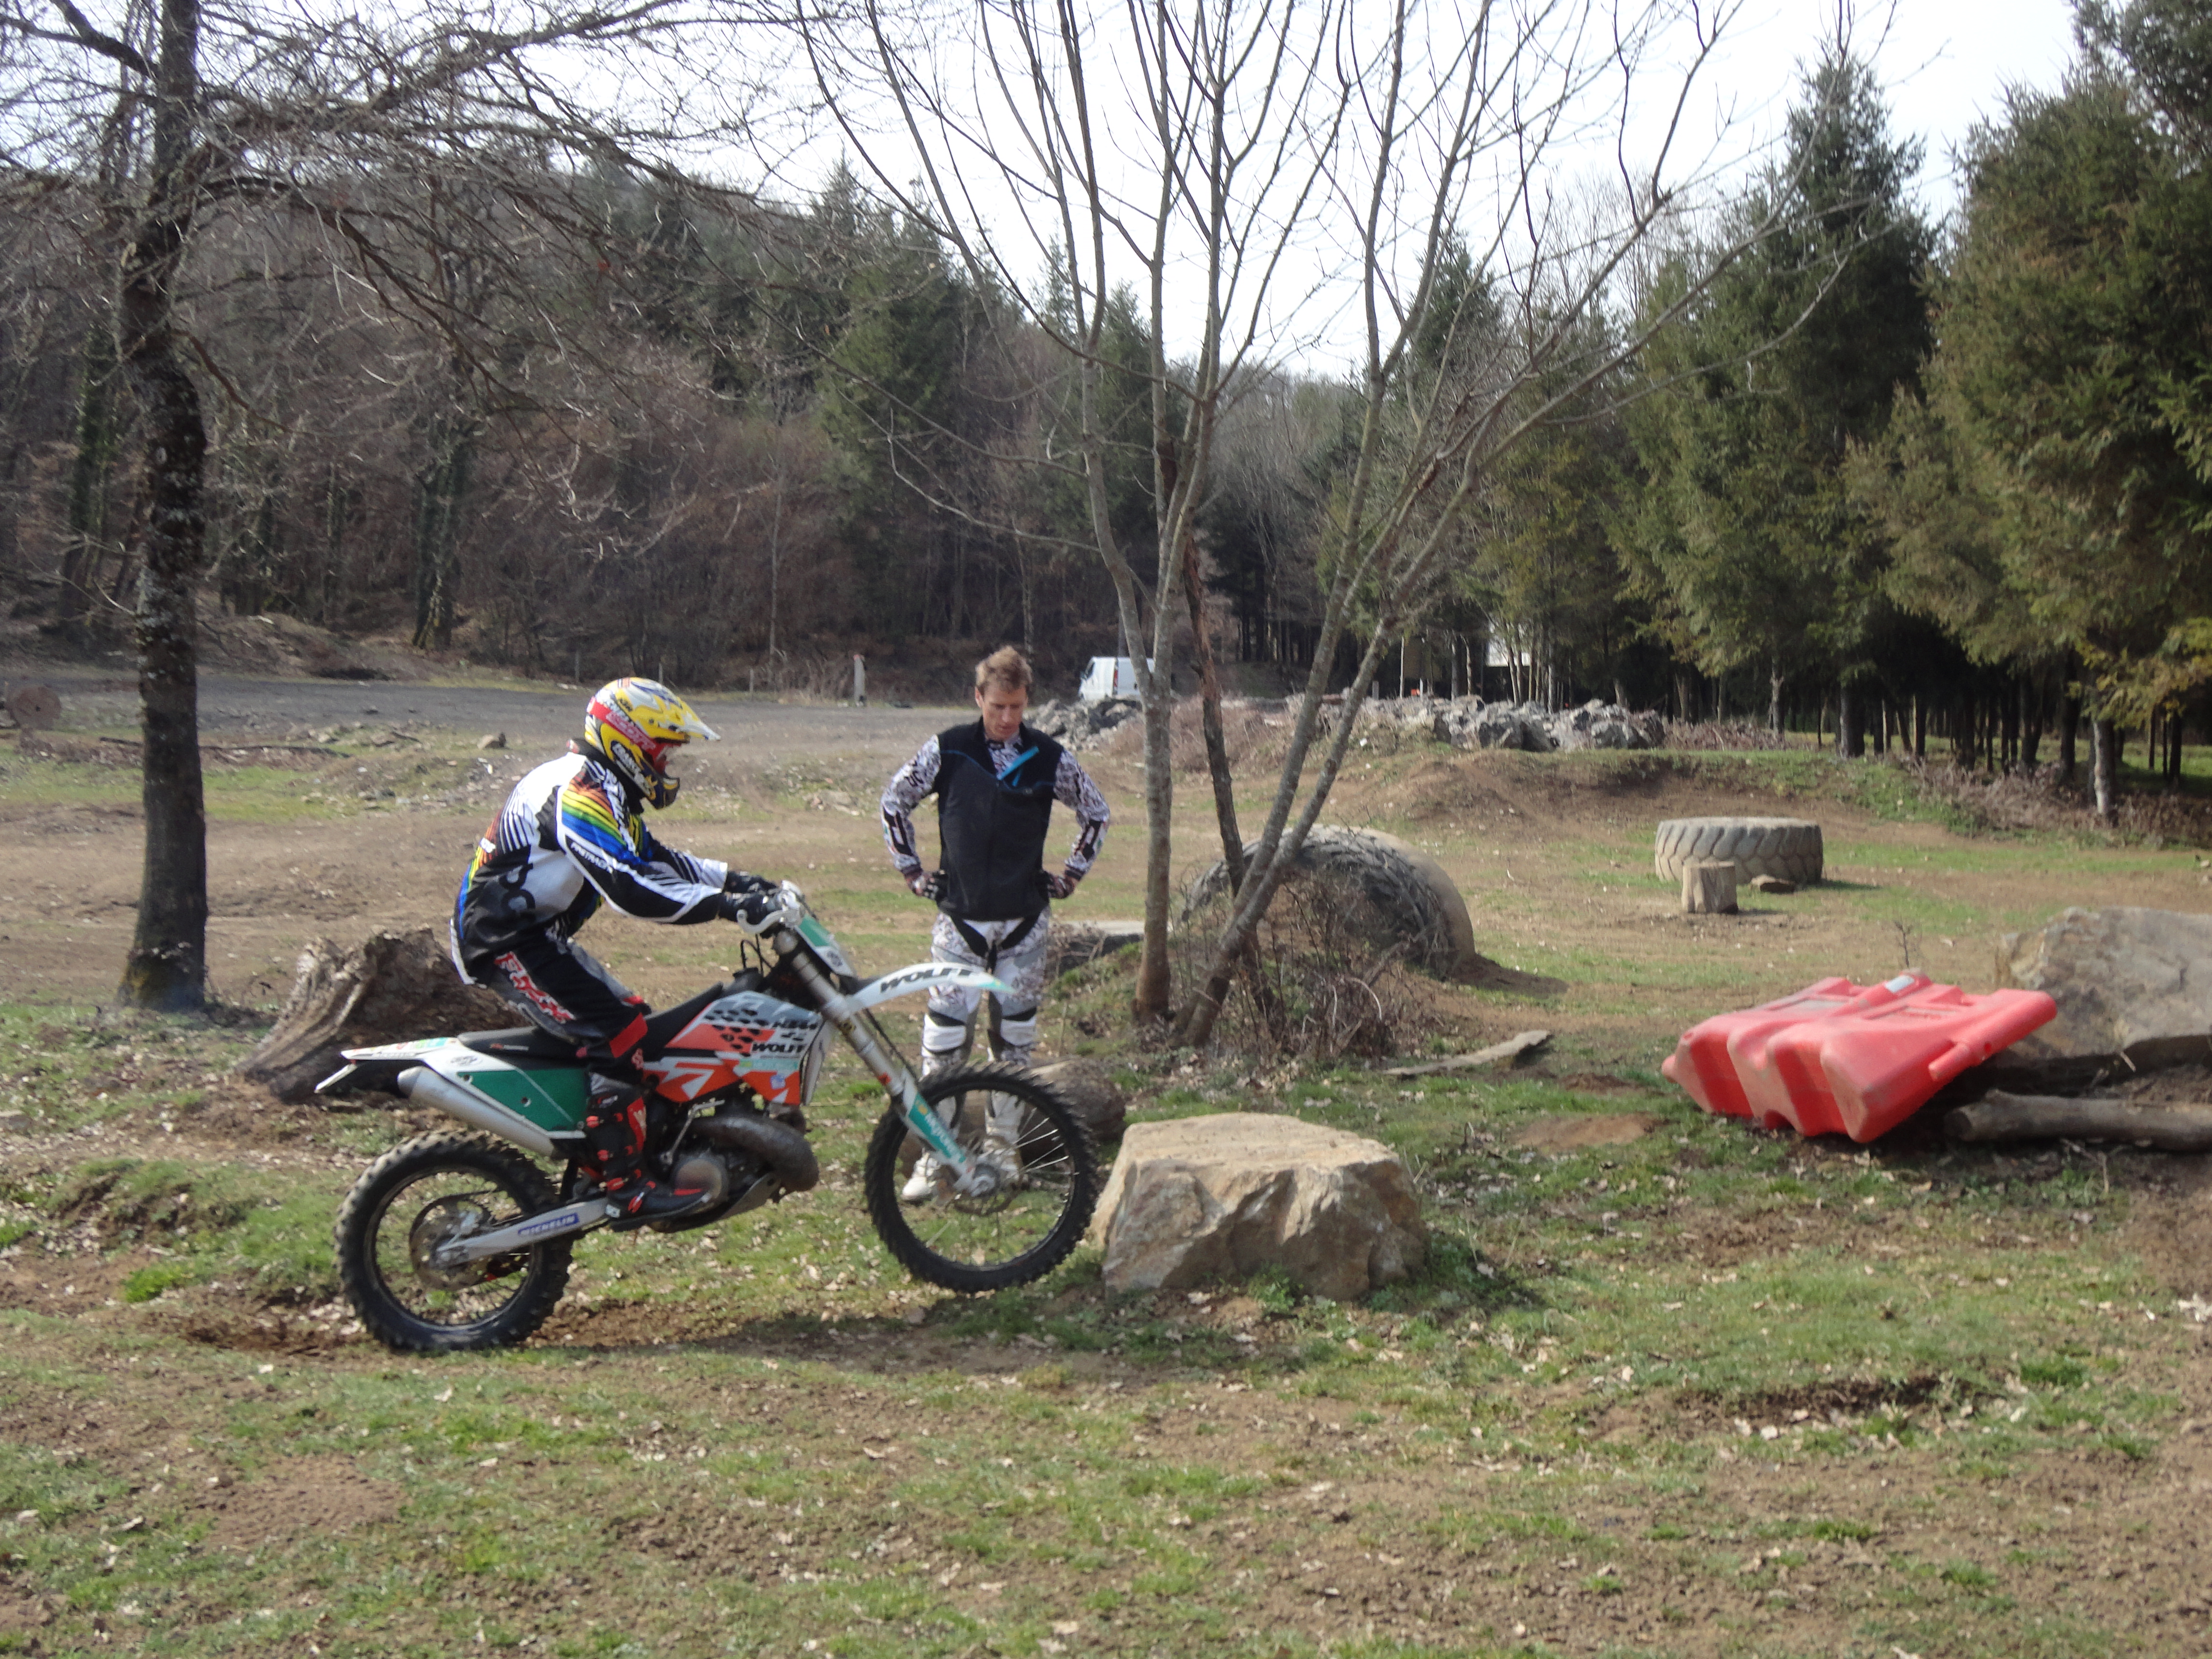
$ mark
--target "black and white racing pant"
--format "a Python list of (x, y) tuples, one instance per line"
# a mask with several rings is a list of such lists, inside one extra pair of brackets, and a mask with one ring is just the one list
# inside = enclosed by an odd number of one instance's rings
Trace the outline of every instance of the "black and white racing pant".
[[(1048, 904), (1036, 917), (996, 921), (969, 921), (939, 911), (932, 935), (932, 960), (985, 969), (1009, 985), (1009, 994), (1000, 1000), (994, 1030), (986, 1034), (994, 1056), (1011, 1065), (1027, 1066), (1037, 1042), (1037, 1014), (1044, 980), (1051, 917)], [(931, 991), (922, 1027), (922, 1070), (925, 1079), (957, 1062), (967, 1039), (968, 1027), (984, 994), (973, 988), (940, 986)]]

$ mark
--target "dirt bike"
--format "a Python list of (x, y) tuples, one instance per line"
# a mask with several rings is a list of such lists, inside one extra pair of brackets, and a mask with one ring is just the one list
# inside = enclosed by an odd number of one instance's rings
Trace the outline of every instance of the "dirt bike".
[[(1100, 1191), (1088, 1132), (1065, 1099), (1024, 1071), (964, 1066), (917, 1081), (872, 1012), (884, 1003), (945, 983), (1006, 995), (1005, 984), (978, 968), (926, 962), (861, 982), (795, 885), (786, 883), (740, 921), (749, 963), (728, 980), (648, 1018), (639, 1054), (653, 1091), (682, 1119), (652, 1163), (657, 1175), (709, 1194), (698, 1210), (647, 1224), (665, 1233), (708, 1225), (816, 1186), (820, 1170), (804, 1123), (831, 1027), (849, 1042), (890, 1098), (864, 1163), (863, 1189), (871, 1221), (891, 1255), (916, 1278), (955, 1291), (978, 1293), (1036, 1279), (1065, 1259), (1083, 1236)], [(598, 1228), (640, 1224), (588, 1188), (582, 1158), (588, 1071), (572, 1044), (530, 1026), (354, 1050), (318, 1091), (386, 1091), (447, 1112), (473, 1131), (424, 1133), (380, 1156), (362, 1176), (340, 1208), (334, 1231), (342, 1285), (366, 1330), (395, 1350), (459, 1351), (520, 1342), (549, 1317), (564, 1290), (574, 1240)], [(901, 1203), (901, 1177), (925, 1146), (938, 1158), (935, 1192), (921, 1204)], [(552, 1182), (532, 1157), (566, 1167)]]

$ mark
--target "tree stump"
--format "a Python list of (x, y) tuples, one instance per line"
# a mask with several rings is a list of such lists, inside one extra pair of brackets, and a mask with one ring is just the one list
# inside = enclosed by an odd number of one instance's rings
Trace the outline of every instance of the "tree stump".
[(495, 993), (462, 982), (447, 954), (427, 927), (404, 933), (380, 933), (348, 949), (328, 939), (314, 940), (301, 952), (290, 994), (268, 1037), (236, 1069), (240, 1078), (264, 1085), (282, 1100), (296, 1103), (313, 1098), (314, 1085), (339, 1067), (342, 1049), (514, 1026), (515, 1012)]
[(5, 708), (17, 726), (26, 732), (42, 731), (53, 726), (60, 715), (60, 698), (52, 689), (41, 684), (27, 684), (17, 687), (6, 696)]
[(1681, 873), (1681, 902), (1684, 914), (1735, 914), (1737, 910), (1737, 867), (1732, 861), (1708, 860), (1684, 865)]

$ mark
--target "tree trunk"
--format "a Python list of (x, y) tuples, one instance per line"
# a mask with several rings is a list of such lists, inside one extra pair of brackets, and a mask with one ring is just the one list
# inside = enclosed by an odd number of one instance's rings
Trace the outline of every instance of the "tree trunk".
[(2002, 753), (2000, 769), (2009, 770), (2018, 763), (2020, 753), (2021, 732), (2020, 708), (2026, 694), (2024, 678), (2016, 684), (2014, 695), (2002, 699), (2001, 734)]
[(2020, 682), (2021, 724), (2021, 727), (2020, 763), (2022, 771), (2032, 773), (2038, 764), (2041, 736), (2043, 732), (2045, 700), (2042, 680), (2039, 672), (2024, 673)]
[(416, 623), (412, 642), (416, 648), (443, 650), (451, 647), (459, 575), (458, 547), (461, 508), (471, 485), (475, 434), (471, 425), (457, 415), (442, 415), (431, 424), (429, 461), (417, 480), (415, 592)]
[(1784, 730), (1782, 697), (1784, 678), (1778, 662), (1770, 667), (1770, 702), (1768, 714), (1768, 723), (1771, 734), (1779, 738)]
[(2063, 696), (2059, 730), (2059, 764), (2060, 781), (2069, 786), (2075, 782), (2078, 761), (2078, 736), (2081, 711), (2079, 697), (2069, 690)]
[(185, 174), (197, 103), (198, 0), (162, 0), (153, 172), (143, 215), (133, 229), (123, 272), (119, 307), (119, 354), (137, 395), (145, 425), (147, 512), (137, 625), (143, 746), (143, 801), (146, 825), (142, 893), (119, 994), (130, 1003), (166, 1010), (197, 1009), (204, 1001), (207, 894), (204, 797), (198, 737), (195, 583), (204, 558), (204, 483), (207, 435), (198, 392), (178, 352), (173, 328), (175, 280), (191, 226), (191, 182)]
[(1864, 753), (1863, 697), (1847, 679), (1840, 684), (1838, 695), (1838, 755), (1849, 758), (1862, 758)]
[(1246, 866), (1234, 795), (1234, 782), (1227, 754), (1221, 715), (1221, 698), (1215, 660), (1206, 624), (1204, 586), (1198, 547), (1187, 542), (1184, 555), (1184, 585), (1191, 618), (1194, 659), (1199, 673), (1201, 703), (1201, 723), (1224, 864), (1232, 897), (1243, 884)]
[(2113, 720), (2100, 717), (2091, 720), (2092, 745), (2093, 791), (2094, 808), (2098, 819), (2110, 825), (2116, 817), (2119, 737)]
[(1972, 771), (1978, 763), (1976, 702), (1971, 691), (1961, 692), (1954, 705), (1953, 738), (1955, 765), (1961, 770)]
[(72, 463), (68, 504), (67, 538), (64, 544), (58, 618), (65, 635), (81, 638), (97, 585), (106, 532), (109, 482), (118, 441), (115, 391), (118, 364), (112, 322), (102, 314), (87, 328), (81, 350), (76, 453)]
[(1924, 698), (1916, 694), (1912, 701), (1912, 753), (1916, 761), (1924, 761), (1926, 753), (1927, 722), (1927, 706)]

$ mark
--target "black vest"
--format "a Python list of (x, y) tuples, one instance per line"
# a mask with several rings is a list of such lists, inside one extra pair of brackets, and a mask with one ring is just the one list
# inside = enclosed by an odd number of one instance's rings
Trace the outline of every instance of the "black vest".
[(981, 719), (939, 734), (940, 761), (934, 790), (939, 797), (941, 863), (945, 882), (939, 908), (955, 917), (971, 921), (1011, 921), (1036, 915), (1048, 902), (1042, 865), (1061, 748), (1054, 740), (1023, 725), (1015, 739), (1023, 757), (1003, 779), (994, 774)]

